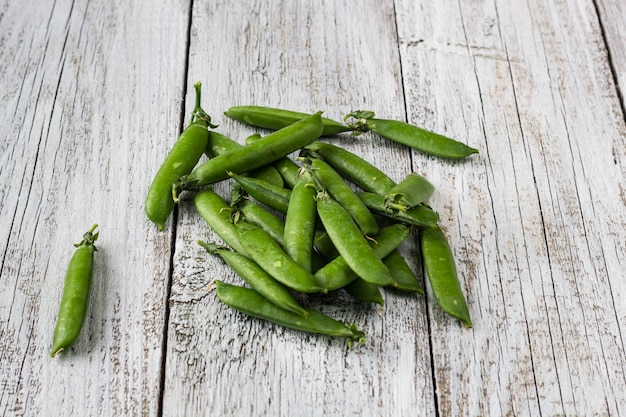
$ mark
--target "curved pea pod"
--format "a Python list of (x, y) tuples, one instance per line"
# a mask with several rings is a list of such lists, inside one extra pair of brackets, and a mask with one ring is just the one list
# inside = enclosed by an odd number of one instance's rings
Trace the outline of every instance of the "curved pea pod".
[(353, 117), (357, 119), (357, 123), (352, 126), (355, 130), (363, 132), (370, 130), (378, 134), (383, 137), (405, 145), (424, 153), (444, 158), (455, 159), (461, 159), (478, 152), (477, 149), (470, 147), (463, 143), (450, 138), (424, 129), (401, 121), (385, 119), (380, 119), (374, 118), (374, 113), (370, 111), (356, 111), (343, 118)]
[(285, 223), (268, 210), (253, 201), (245, 199), (243, 199), (237, 203), (236, 207), (243, 215), (244, 220), (261, 228), (265, 231), (282, 246), (284, 242)]
[(244, 176), (229, 172), (228, 174), (245, 190), (248, 195), (257, 201), (269, 207), (282, 213), (286, 213), (289, 205), (289, 201), (291, 197), (291, 190), (281, 187), (275, 185), (263, 180)]
[(317, 200), (317, 209), (319, 217), (335, 247), (345, 261), (356, 274), (366, 281), (379, 285), (389, 285), (393, 283), (393, 279), (383, 262), (376, 256), (368, 242), (348, 212), (337, 202), (326, 194), (320, 194)]
[(274, 168), (279, 172), (283, 179), (284, 185), (289, 188), (293, 188), (298, 180), (298, 173), (301, 166), (298, 165), (288, 157), (283, 157), (273, 163)]
[(216, 295), (223, 303), (240, 312), (253, 317), (262, 319), (284, 327), (306, 332), (347, 338), (350, 346), (353, 342), (365, 343), (365, 334), (353, 325), (349, 327), (338, 321), (313, 309), (306, 309), (308, 315), (303, 315), (282, 309), (271, 302), (254, 290), (243, 287), (232, 285), (216, 280)]
[[(252, 126), (273, 130), (277, 130), (290, 125), (306, 117), (310, 116), (310, 114), (283, 109), (259, 106), (233, 106), (223, 114), (233, 119)], [(329, 136), (344, 132), (351, 131), (350, 127), (333, 120), (322, 117), (323, 130), (321, 136)]]
[(269, 234), (260, 228), (247, 222), (242, 221), (235, 224), (239, 241), (244, 248), (247, 255), (269, 274), (284, 285), (292, 289), (305, 293), (318, 293), (327, 291), (316, 281), (314, 276), (303, 268), (293, 260)]
[(287, 254), (289, 254), (293, 260), (310, 273), (312, 270), (312, 262), (313, 246), (317, 213), (316, 208), (316, 190), (311, 175), (307, 172), (303, 172), (299, 180), (293, 188), (285, 218), (284, 239), (284, 248)]
[(423, 205), (419, 205), (404, 211), (400, 210), (395, 210), (389, 209), (385, 203), (385, 197), (377, 194), (365, 192), (357, 192), (357, 194), (370, 210), (376, 213), (392, 219), (396, 221), (420, 227), (432, 227), (436, 225), (439, 219), (438, 213)]
[(315, 141), (305, 147), (303, 153), (304, 157), (308, 153), (313, 153), (313, 156), (319, 157), (325, 161), (343, 176), (360, 187), (365, 191), (379, 194), (385, 196), (396, 184), (394, 181), (379, 169), (359, 156), (340, 147), (325, 142)]
[(200, 107), (200, 83), (195, 83), (196, 95), (196, 105), (190, 125), (184, 130), (170, 150), (155, 176), (147, 193), (145, 205), (145, 212), (148, 218), (157, 225), (159, 230), (163, 230), (166, 221), (176, 204), (174, 188), (180, 179), (192, 171), (200, 159), (208, 143), (208, 127), (216, 127), (210, 123), (211, 119)]
[(352, 189), (344, 180), (339, 173), (323, 160), (315, 158), (309, 158), (306, 163), (310, 166), (311, 172), (318, 182), (330, 195), (336, 201), (350, 214), (364, 235), (375, 235), (379, 230), (378, 224), (373, 214)]
[(344, 288), (352, 297), (360, 301), (369, 302), (375, 303), (380, 305), (384, 305), (384, 300), (381, 294), (379, 286), (375, 284), (370, 283), (360, 278), (356, 278), (356, 279), (349, 283)]
[(214, 183), (228, 178), (227, 172), (239, 174), (253, 170), (269, 164), (299, 149), (317, 139), (322, 133), (321, 111), (312, 115), (293, 124), (274, 132), (251, 144), (220, 155), (205, 162), (197, 167), (177, 185), (182, 189), (192, 189), (197, 187)]
[(389, 270), (394, 280), (394, 288), (395, 288), (401, 291), (410, 292), (414, 292), (420, 294), (424, 294), (424, 290), (422, 286), (412, 270), (402, 255), (396, 250), (394, 250), (382, 260)]
[(211, 254), (220, 256), (232, 270), (261, 295), (279, 307), (297, 314), (308, 315), (308, 313), (295, 299), (288, 289), (268, 274), (259, 266), (253, 261), (245, 256), (227, 249), (221, 248), (213, 244), (210, 244), (201, 241), (197, 242)]
[(420, 241), (423, 260), (430, 284), (436, 299), (438, 303), (447, 314), (458, 319), (468, 327), (472, 327), (472, 324), (467, 304), (460, 285), (454, 260), (453, 255), (448, 242), (442, 230), (438, 227), (435, 227), (423, 230), (420, 234)]
[(246, 251), (240, 243), (233, 223), (231, 219), (232, 208), (222, 199), (222, 197), (211, 189), (207, 189), (197, 193), (194, 198), (194, 204), (197, 211), (214, 232), (229, 246), (238, 252), (245, 255)]
[(82, 241), (74, 246), (78, 247), (72, 256), (65, 276), (64, 287), (54, 331), (50, 356), (55, 357), (63, 350), (72, 346), (79, 336), (84, 323), (88, 307), (93, 269), (94, 253), (96, 249), (94, 243), (98, 237), (98, 233), (93, 233), (98, 225), (94, 225), (83, 237)]
[[(339, 256), (328, 263), (314, 274), (318, 282), (330, 291), (342, 288), (357, 278), (357, 274), (353, 271), (343, 257)], [(381, 229), (378, 235), (375, 236), (375, 240), (370, 240), (369, 243), (376, 257), (382, 259), (402, 244), (407, 239), (410, 234), (410, 228), (403, 224), (395, 224)]]
[[(210, 131), (209, 136), (208, 143), (204, 153), (210, 158), (213, 158), (231, 151), (242, 148), (244, 146), (224, 135), (214, 131)], [(262, 179), (263, 180), (282, 187), (284, 184), (282, 176), (271, 164), (245, 173), (250, 177)], [(260, 134), (257, 139), (253, 139), (247, 138), (246, 141), (250, 141), (252, 143), (260, 138)]]
[(413, 172), (391, 189), (385, 197), (385, 204), (389, 209), (405, 211), (426, 201), (434, 193), (434, 186), (428, 180), (417, 173)]

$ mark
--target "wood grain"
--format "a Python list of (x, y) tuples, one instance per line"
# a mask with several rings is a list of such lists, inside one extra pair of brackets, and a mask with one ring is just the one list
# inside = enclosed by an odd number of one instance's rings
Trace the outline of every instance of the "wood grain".
[[(626, 151), (624, 5), (615, 1), (372, 1), (254, 1), (16, 2), (0, 0), (0, 181), (0, 416), (101, 415), (193, 416), (202, 415), (341, 416), (626, 415), (626, 303)], [(367, 333), (367, 343), (349, 350), (344, 341), (288, 330), (246, 317), (218, 303), (211, 284), (214, 279), (241, 282), (224, 264), (195, 244), (198, 239), (218, 240), (194, 210), (191, 193), (183, 194), (180, 206), (161, 234), (146, 219), (142, 207), (149, 182), (190, 115), (195, 80), (203, 83), (204, 105), (222, 132), (241, 142), (254, 131), (221, 115), (231, 105), (259, 104), (305, 111), (321, 110), (336, 120), (352, 110), (371, 109), (380, 117), (405, 120), (468, 143), (481, 151), (467, 160), (454, 162), (424, 156), (371, 134), (328, 138), (382, 168), (396, 181), (415, 170), (437, 186), (431, 202), (450, 241), (475, 327), (466, 329), (440, 311), (431, 294), (410, 297), (387, 291), (383, 310), (355, 302), (345, 294), (305, 297), (302, 302), (348, 323), (355, 322)], [(101, 224), (88, 320), (78, 343), (65, 355), (51, 360), (48, 355), (65, 272), (74, 244), (93, 223)], [(415, 234), (402, 250), (420, 273)], [(228, 182), (214, 188), (227, 197)]]
[[(29, 4), (12, 2), (2, 9), (1, 85), (3, 130), (0, 199), (1, 220), (0, 251), (2, 255), (0, 293), (1, 415), (155, 415), (159, 407), (163, 336), (169, 268), (170, 234), (158, 234), (143, 215), (143, 200), (153, 173), (178, 134), (185, 68), (188, 14), (178, 1), (158, 6), (149, 2), (76, 2), (60, 1)], [(85, 328), (74, 348), (53, 360), (48, 355), (66, 268), (76, 243), (93, 223), (101, 225), (92, 295)]]

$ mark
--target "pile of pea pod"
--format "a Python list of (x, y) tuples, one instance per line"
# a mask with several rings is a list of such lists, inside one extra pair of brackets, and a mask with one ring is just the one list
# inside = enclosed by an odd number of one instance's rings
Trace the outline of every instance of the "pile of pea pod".
[[(435, 188), (424, 177), (411, 172), (398, 184), (379, 169), (355, 154), (321, 139), (346, 132), (359, 135), (369, 131), (427, 154), (449, 159), (465, 158), (479, 151), (460, 142), (400, 121), (379, 119), (370, 111), (353, 111), (340, 122), (322, 117), (321, 112), (310, 114), (258, 106), (231, 107), (224, 115), (252, 126), (273, 131), (264, 137), (258, 134), (248, 137), (244, 146), (218, 132), (201, 106), (201, 85), (195, 83), (196, 101), (190, 122), (171, 149), (156, 175), (147, 194), (145, 209), (148, 218), (162, 230), (182, 192), (192, 192), (195, 209), (224, 243), (199, 242), (210, 254), (221, 257), (248, 286), (239, 286), (215, 279), (216, 295), (223, 303), (245, 314), (293, 329), (346, 338), (349, 344), (365, 342), (365, 335), (355, 324), (347, 325), (305, 305), (308, 295), (344, 290), (359, 301), (382, 304), (381, 287), (423, 294), (424, 289), (397, 248), (410, 236), (418, 235), (423, 264), (436, 301), (444, 311), (468, 327), (472, 325), (466, 301), (459, 282), (451, 249), (445, 235), (438, 225), (439, 215), (426, 204)], [(214, 191), (210, 185), (224, 180), (231, 180), (231, 195), (225, 198)], [(209, 159), (199, 163), (204, 154)]]

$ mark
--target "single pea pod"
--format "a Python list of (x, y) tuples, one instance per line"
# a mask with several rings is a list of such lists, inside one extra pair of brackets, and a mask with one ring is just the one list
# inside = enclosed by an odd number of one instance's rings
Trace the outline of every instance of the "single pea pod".
[(416, 206), (423, 203), (430, 198), (434, 191), (434, 186), (428, 180), (417, 173), (413, 172), (407, 176), (389, 191), (385, 198), (385, 203), (388, 209), (405, 211)]
[(314, 276), (295, 262), (269, 234), (257, 226), (251, 224), (244, 221), (241, 221), (235, 224), (239, 241), (244, 248), (247, 255), (269, 274), (284, 285), (299, 292), (308, 293), (320, 293), (326, 291), (316, 280)]
[(285, 223), (265, 208), (253, 201), (244, 198), (238, 202), (234, 208), (244, 215), (242, 219), (263, 229), (282, 246), (284, 246), (284, 239)]
[[(329, 291), (335, 290), (344, 287), (358, 277), (358, 276), (350, 267), (346, 261), (342, 256), (338, 256), (314, 273), (316, 280)], [(410, 228), (403, 224), (398, 223), (382, 228), (374, 240), (369, 241), (375, 256), (379, 259), (383, 259), (402, 244), (406, 240), (410, 234)]]
[(382, 296), (380, 291), (380, 287), (376, 284), (370, 283), (360, 278), (356, 278), (356, 279), (349, 283), (344, 288), (352, 297), (360, 301), (367, 302), (375, 303), (380, 305), (384, 305), (384, 300)]
[(213, 231), (229, 246), (239, 253), (246, 255), (246, 251), (240, 243), (237, 234), (235, 227), (231, 218), (232, 208), (223, 200), (221, 196), (209, 188), (197, 193), (194, 198), (194, 204), (197, 211)]
[(479, 152), (477, 149), (470, 147), (463, 143), (450, 138), (424, 129), (401, 121), (385, 119), (380, 119), (374, 118), (374, 113), (370, 111), (355, 111), (346, 116), (344, 120), (352, 117), (358, 120), (352, 126), (355, 130), (363, 132), (371, 130), (383, 137), (408, 146), (414, 149), (424, 153), (443, 158), (454, 159), (460, 159)]
[(438, 303), (447, 314), (458, 319), (468, 327), (472, 327), (472, 324), (467, 304), (460, 285), (454, 260), (453, 255), (448, 242), (442, 230), (438, 227), (433, 227), (423, 230), (420, 234), (420, 241), (423, 260), (430, 284), (436, 299)]
[(53, 337), (52, 348), (50, 356), (55, 357), (62, 351), (72, 346), (77, 339), (83, 326), (88, 307), (93, 268), (94, 254), (96, 250), (94, 243), (98, 237), (98, 233), (93, 233), (98, 225), (94, 225), (88, 232), (84, 234), (83, 239), (80, 243), (75, 245), (77, 248), (70, 261), (65, 277), (64, 287)]
[(388, 270), (381, 260), (376, 256), (368, 242), (348, 212), (337, 202), (325, 193), (319, 193), (317, 200), (317, 209), (319, 217), (336, 249), (352, 270), (360, 277), (369, 282), (379, 285), (390, 285), (394, 282)]
[(284, 239), (284, 243), (283, 247), (293, 260), (310, 273), (312, 270), (313, 243), (314, 241), (317, 213), (316, 206), (316, 189), (311, 175), (307, 172), (303, 172), (292, 190), (285, 218)]
[(216, 245), (199, 241), (198, 243), (211, 254), (220, 256), (232, 270), (261, 295), (279, 307), (292, 312), (306, 316), (308, 313), (296, 300), (288, 289), (264, 271), (260, 266), (250, 259), (229, 249), (221, 248)]
[[(252, 126), (273, 130), (279, 130), (311, 115), (310, 114), (283, 109), (259, 106), (233, 106), (223, 114), (233, 119)], [(323, 128), (321, 136), (330, 136), (344, 132), (353, 131), (350, 127), (339, 122), (326, 118), (322, 118)]]
[(279, 172), (283, 179), (284, 185), (289, 188), (293, 189), (298, 179), (298, 173), (301, 167), (293, 161), (288, 157), (283, 157), (273, 163), (274, 168)]
[[(226, 136), (214, 131), (210, 131), (208, 142), (205, 153), (210, 159), (243, 147), (241, 144)], [(249, 176), (263, 180), (282, 187), (284, 184), (281, 174), (271, 164), (246, 173)], [(251, 143), (261, 138), (259, 134), (258, 138), (254, 135), (255, 139), (246, 138), (246, 141), (250, 141)]]
[(406, 292), (414, 292), (420, 294), (424, 294), (424, 290), (418, 279), (402, 255), (396, 250), (394, 250), (382, 260), (384, 262), (394, 279), (394, 288)]
[(210, 123), (211, 119), (200, 106), (201, 94), (201, 83), (195, 83), (196, 105), (192, 115), (192, 120), (190, 124), (182, 133), (167, 155), (154, 178), (147, 193), (145, 205), (145, 211), (148, 218), (157, 225), (159, 230), (163, 230), (165, 223), (176, 203), (176, 185), (181, 178), (189, 174), (195, 167), (206, 148), (209, 136), (208, 127), (217, 127)]
[(391, 209), (386, 205), (384, 196), (372, 193), (364, 192), (357, 192), (357, 194), (370, 210), (376, 213), (394, 220), (400, 222), (420, 227), (432, 227), (436, 225), (439, 219), (438, 214), (428, 207), (421, 205), (408, 209), (404, 211)]
[(315, 158), (308, 158), (305, 165), (310, 169), (311, 173), (315, 178), (318, 184), (348, 212), (359, 227), (363, 234), (368, 235), (375, 235), (378, 231), (379, 227), (375, 217), (369, 209), (361, 200), (353, 190), (344, 180), (339, 173), (323, 160)]
[(262, 319), (281, 326), (305, 332), (322, 334), (330, 336), (347, 338), (350, 347), (354, 342), (365, 343), (365, 334), (353, 325), (349, 327), (338, 321), (313, 309), (307, 309), (307, 316), (282, 309), (271, 302), (254, 290), (229, 284), (216, 280), (216, 295), (223, 303), (240, 312), (253, 317)]
[(249, 196), (268, 207), (278, 211), (282, 213), (286, 213), (289, 205), (289, 201), (291, 197), (291, 190), (286, 188), (277, 186), (261, 179), (248, 177), (229, 172), (228, 174), (238, 183)]
[(340, 147), (325, 142), (315, 141), (305, 147), (301, 153), (301, 157), (310, 154), (315, 157), (321, 158), (343, 176), (366, 191), (382, 195), (386, 195), (396, 184), (393, 180), (378, 168), (354, 153)]
[(233, 172), (239, 174), (253, 170), (269, 164), (290, 154), (317, 139), (322, 132), (321, 111), (272, 133), (251, 144), (220, 155), (205, 162), (194, 169), (187, 177), (180, 181), (178, 187), (182, 189), (192, 189), (197, 187), (211, 184), (228, 178), (227, 172)]

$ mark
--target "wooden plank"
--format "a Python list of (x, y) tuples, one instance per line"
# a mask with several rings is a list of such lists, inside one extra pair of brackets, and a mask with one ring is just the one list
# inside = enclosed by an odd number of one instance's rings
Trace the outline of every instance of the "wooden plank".
[[(220, 304), (209, 288), (213, 278), (240, 283), (218, 260), (209, 257), (195, 242), (199, 239), (216, 239), (192, 208), (191, 201), (181, 203), (175, 255), (164, 399), (164, 415), (263, 415), (286, 416), (323, 415), (411, 415), (417, 410), (426, 415), (434, 415), (434, 400), (424, 303), (422, 297), (402, 297), (386, 292), (386, 304), (380, 316), (375, 308), (360, 305), (343, 296), (310, 299), (309, 304), (349, 323), (356, 322), (367, 333), (367, 344), (348, 350), (344, 341), (282, 329), (257, 320), (248, 319)], [(205, 101), (206, 109), (220, 125), (218, 130), (240, 141), (254, 130), (219, 116), (230, 105), (253, 104), (274, 106), (304, 111), (325, 110), (328, 117), (337, 119), (354, 109), (369, 108), (398, 117), (404, 115), (401, 77), (392, 2), (369, 1), (357, 8), (348, 1), (319, 2), (219, 1), (204, 4), (194, 3), (189, 81), (205, 80), (213, 98)], [(363, 141), (347, 136), (333, 140), (385, 168), (393, 178), (399, 179), (410, 171), (409, 152), (401, 147), (363, 137)], [(214, 188), (224, 196), (228, 196), (228, 185), (221, 183)], [(414, 255), (415, 247), (411, 241), (405, 249)]]
[(624, 204), (624, 163), (626, 131), (592, 2), (480, 2), (398, 2), (397, 6), (399, 34), (410, 121), (479, 147), (481, 154), (466, 162), (450, 164), (416, 155), (415, 163), (431, 174), (441, 191), (432, 205), (441, 208), (442, 221), (458, 260), (460, 277), (466, 290), (475, 325), (472, 330), (451, 329), (436, 306), (429, 304), (438, 409), (441, 415), (625, 415), (626, 403), (622, 392), (626, 382), (623, 329), (626, 317), (623, 274), (626, 251), (626, 208)]
[[(150, 180), (179, 131), (182, 92), (184, 80), (188, 11), (181, 2), (5, 2), (0, 19), (0, 88), (3, 106), (2, 119), (0, 206), (0, 251), (2, 255), (0, 289), (0, 415), (155, 415), (159, 408), (163, 336), (170, 253), (170, 233), (160, 233), (144, 218), (143, 203)], [(54, 359), (48, 356), (67, 264), (77, 240), (94, 222), (101, 224), (92, 295), (86, 325), (75, 347)]]
[[(598, 16), (601, 26), (604, 40), (609, 52), (610, 62), (620, 95), (623, 110), (626, 106), (626, 41), (626, 3), (618, 1), (599, 0), (595, 2), (598, 12)], [(600, 45), (599, 49), (604, 49)]]

